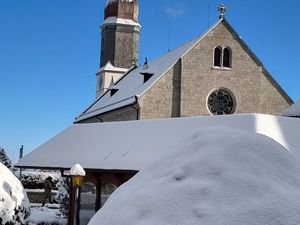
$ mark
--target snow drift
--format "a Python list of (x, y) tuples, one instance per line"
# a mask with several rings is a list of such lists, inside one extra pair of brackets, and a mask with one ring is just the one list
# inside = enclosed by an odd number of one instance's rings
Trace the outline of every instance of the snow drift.
[(0, 225), (12, 224), (17, 225), (25, 224), (27, 218), (30, 212), (30, 208), (29, 201), (21, 183), (12, 173), (10, 170), (1, 163), (0, 164)]
[(241, 130), (217, 127), (200, 130), (179, 142), (168, 155), (140, 172), (111, 195), (104, 207), (92, 218), (89, 225), (199, 225), (290, 225), (300, 224), (300, 168), (299, 163), (289, 151), (273, 140), (265, 136)]

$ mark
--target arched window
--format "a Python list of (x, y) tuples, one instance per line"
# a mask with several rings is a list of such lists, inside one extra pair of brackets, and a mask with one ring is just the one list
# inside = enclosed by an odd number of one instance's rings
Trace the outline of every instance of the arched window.
[(223, 67), (231, 68), (231, 52), (230, 48), (226, 47), (223, 51)]
[(221, 51), (222, 53), (221, 47), (216, 47), (214, 51), (214, 66), (221, 67)]

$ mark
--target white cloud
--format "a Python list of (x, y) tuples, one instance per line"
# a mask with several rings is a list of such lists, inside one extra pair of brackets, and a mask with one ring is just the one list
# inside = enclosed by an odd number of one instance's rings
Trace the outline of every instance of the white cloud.
[(172, 17), (176, 17), (175, 18), (180, 16), (184, 14), (185, 12), (185, 10), (183, 6), (175, 5), (177, 6), (170, 6), (165, 9), (165, 13)]

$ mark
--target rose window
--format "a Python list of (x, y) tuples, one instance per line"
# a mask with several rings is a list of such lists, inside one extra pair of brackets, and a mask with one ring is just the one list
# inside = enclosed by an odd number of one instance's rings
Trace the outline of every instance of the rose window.
[(211, 93), (208, 98), (207, 105), (209, 110), (211, 114), (216, 115), (221, 115), (232, 114), (234, 111), (234, 100), (232, 95), (227, 91), (223, 89), (219, 89)]

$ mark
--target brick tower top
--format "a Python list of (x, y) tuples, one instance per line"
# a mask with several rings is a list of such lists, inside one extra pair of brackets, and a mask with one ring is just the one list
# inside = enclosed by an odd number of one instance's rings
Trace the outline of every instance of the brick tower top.
[(118, 18), (127, 19), (134, 20), (132, 21), (138, 22), (138, 16), (139, 12), (138, 8), (138, 4), (137, 0), (107, 0), (107, 2), (104, 13), (104, 19), (106, 19), (109, 17), (114, 17)]
[(138, 0), (107, 0), (104, 12), (104, 21), (100, 27), (101, 29), (101, 38), (100, 69), (97, 73), (96, 97), (98, 97), (107, 90), (109, 90), (109, 86), (111, 79), (118, 80), (130, 68), (138, 64), (138, 58), (139, 42), (141, 27), (138, 21)]

